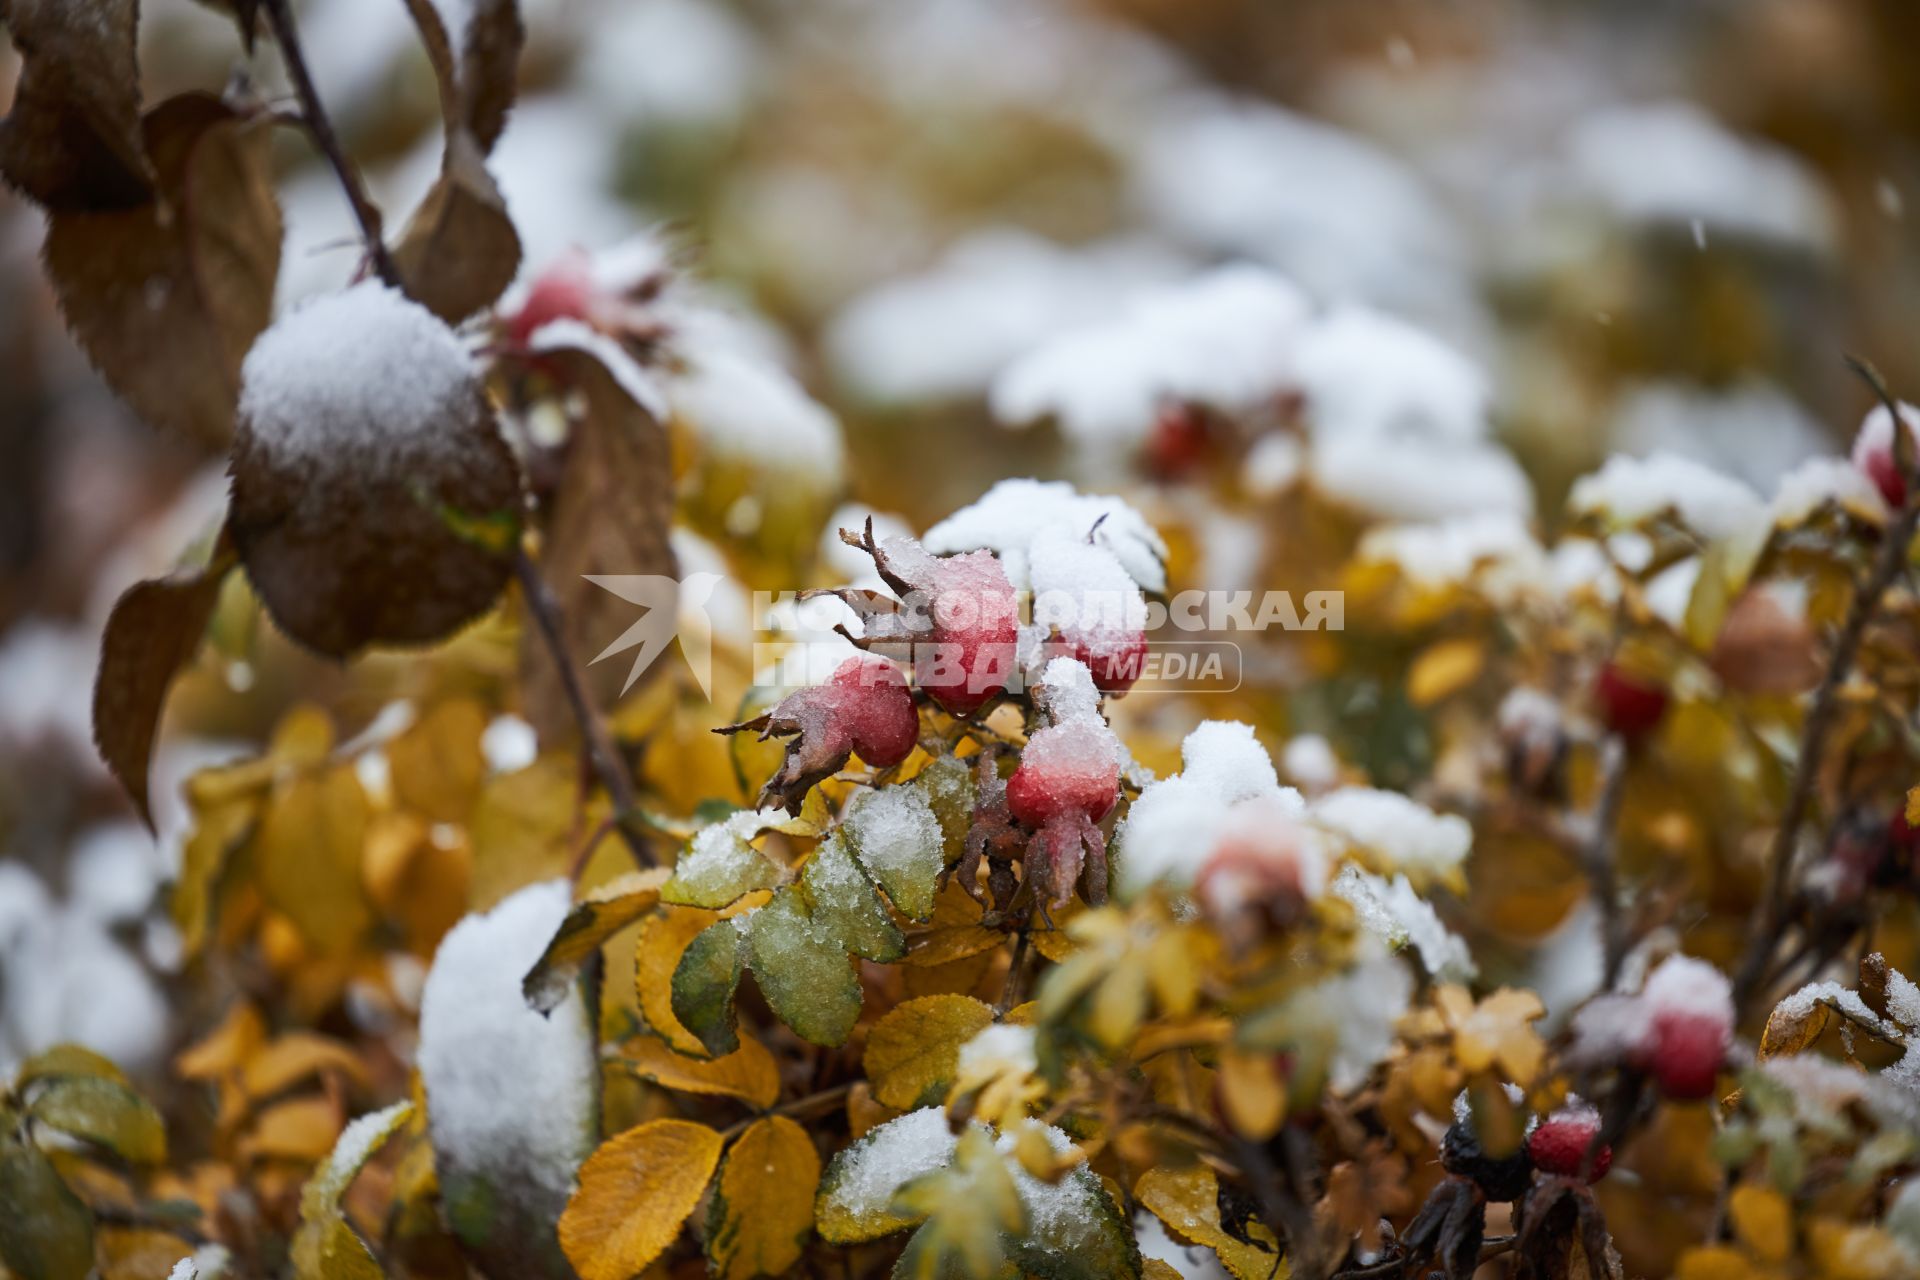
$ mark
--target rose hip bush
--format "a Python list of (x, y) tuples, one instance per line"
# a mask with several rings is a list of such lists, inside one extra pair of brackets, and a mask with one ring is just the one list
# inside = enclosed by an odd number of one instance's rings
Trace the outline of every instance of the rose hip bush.
[[(1265, 268), (1227, 266), (1021, 356), (990, 397), (1002, 420), (1042, 419), (1152, 481), (1141, 501), (1010, 479), (921, 532), (874, 517), (819, 529), (840, 444), (830, 419), (721, 309), (660, 236), (529, 265), (490, 172), (524, 33), (511, 3), (409, 4), (441, 91), (445, 159), (429, 196), (391, 239), (326, 122), (284, 0), (233, 6), (244, 38), (278, 45), (298, 108), (192, 92), (139, 111), (133, 3), (20, 3), (7, 16), (26, 65), (0, 147), (0, 173), (48, 213), (45, 265), (70, 327), (106, 379), (144, 417), (226, 454), (232, 500), (193, 564), (127, 591), (105, 629), (93, 721), (100, 752), (142, 817), (168, 691), (244, 620), (331, 661), (404, 646), (350, 669), (386, 709), (368, 716), (296, 702), (258, 748), (186, 779), (191, 828), (170, 902), (190, 1034), (155, 1081), (71, 1044), (27, 1056), (0, 1089), (0, 1276), (598, 1279), (707, 1275), (1082, 1280), (1155, 1277), (1792, 1276), (1877, 1280), (1920, 1274), (1920, 987), (1914, 986), (1920, 614), (1912, 573), (1920, 475), (1909, 414), (1879, 386), (1850, 458), (1815, 458), (1766, 495), (1679, 456), (1618, 457), (1581, 479), (1538, 536), (1525, 473), (1485, 432), (1477, 378), (1434, 336), (1363, 309), (1317, 307)], [(716, 579), (693, 563), (745, 499), (785, 513), (745, 562), (801, 564), (838, 619), (824, 679), (774, 688), (745, 634), (713, 634), (714, 686), (662, 654), (621, 582)], [(1215, 505), (1253, 525), (1262, 581), (1338, 583), (1345, 631), (1245, 631), (1246, 687), (1179, 694), (1141, 674)], [(360, 279), (274, 318), (281, 221), (266, 139), (297, 127), (336, 170), (363, 233)], [(799, 440), (816, 468), (753, 474), (712, 424), (743, 413)], [(597, 660), (639, 646), (634, 676)], [(101, 263), (138, 257), (132, 286)]]

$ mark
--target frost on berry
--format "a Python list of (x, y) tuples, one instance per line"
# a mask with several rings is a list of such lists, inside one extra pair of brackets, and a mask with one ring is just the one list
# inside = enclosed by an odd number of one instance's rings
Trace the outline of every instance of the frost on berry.
[(1030, 878), (1042, 889), (1050, 889), (1055, 906), (1067, 903), (1085, 868), (1088, 900), (1097, 904), (1106, 898), (1105, 838), (1097, 824), (1114, 807), (1119, 795), (1120, 755), (1117, 739), (1083, 691), (1084, 668), (1072, 659), (1056, 658), (1043, 672), (1042, 687), (1055, 686), (1059, 691), (1050, 695), (1066, 716), (1032, 734), (1022, 753), (1020, 764), (1006, 785), (1006, 803), (1012, 819), (1035, 831), (1027, 849), (1025, 865)]
[(1654, 969), (1640, 994), (1599, 997), (1581, 1009), (1574, 1022), (1575, 1041), (1569, 1057), (1577, 1063), (1622, 1065), (1652, 1076), (1664, 1094), (1673, 1099), (1692, 1100), (1709, 1096), (1731, 1050), (1734, 1019), (1730, 982), (1721, 972), (1705, 961), (1674, 954)]
[(864, 625), (856, 644), (911, 663), (917, 685), (954, 716), (970, 716), (1007, 687), (1017, 650), (1017, 602), (1013, 587), (997, 558), (985, 550), (938, 558), (925, 550), (918, 541), (903, 535), (876, 540), (871, 519), (860, 534), (842, 530), (842, 539), (872, 556), (876, 570), (898, 599), (855, 590), (833, 592), (857, 612)]
[(899, 670), (883, 659), (865, 654), (845, 660), (826, 683), (790, 694), (764, 715), (716, 730), (724, 734), (757, 729), (762, 740), (775, 736), (792, 737), (781, 769), (765, 784), (758, 802), (763, 807), (778, 803), (796, 815), (808, 792), (820, 781), (835, 774), (856, 751), (866, 764), (884, 768), (904, 762), (916, 744), (919, 725), (913, 699)]
[(1541, 1121), (1528, 1137), (1526, 1152), (1536, 1168), (1549, 1174), (1564, 1177), (1579, 1177), (1584, 1168), (1588, 1182), (1599, 1180), (1609, 1169), (1612, 1157), (1611, 1147), (1603, 1143), (1593, 1152), (1592, 1163), (1588, 1166), (1588, 1154), (1600, 1132), (1601, 1118), (1597, 1110), (1589, 1105), (1574, 1103), (1558, 1109)]
[(1114, 553), (1089, 536), (1073, 536), (1058, 528), (1043, 531), (1028, 548), (1035, 625), (1050, 636), (1056, 635), (1066, 654), (1085, 664), (1102, 693), (1122, 694), (1138, 679), (1147, 649), (1145, 601), (1137, 585)]
[[(1905, 504), (1908, 487), (1896, 454), (1893, 418), (1885, 405), (1873, 409), (1864, 419), (1851, 451), (1851, 461), (1873, 484), (1890, 508), (1897, 510)], [(1920, 426), (1920, 410), (1909, 404), (1899, 405), (1901, 421), (1910, 442), (1918, 443), (1916, 426)]]

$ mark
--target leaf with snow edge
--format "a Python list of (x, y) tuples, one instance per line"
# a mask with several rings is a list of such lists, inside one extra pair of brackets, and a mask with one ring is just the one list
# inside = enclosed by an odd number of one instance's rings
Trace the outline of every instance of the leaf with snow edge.
[[(669, 540), (674, 506), (674, 479), (669, 439), (663, 423), (628, 391), (604, 361), (587, 351), (563, 346), (540, 354), (540, 368), (562, 387), (577, 393), (559, 479), (544, 507), (540, 573), (555, 598), (564, 626), (564, 638), (594, 706), (609, 708), (621, 695), (630, 670), (626, 661), (595, 661), (635, 621), (633, 605), (587, 580), (590, 576), (637, 575), (678, 578), (677, 562)], [(537, 637), (529, 634), (522, 645), (523, 702), (544, 742), (577, 732), (568, 715), (559, 673)], [(656, 660), (649, 673), (665, 665)]]
[(754, 1121), (734, 1143), (720, 1169), (707, 1214), (705, 1248), (713, 1274), (721, 1280), (742, 1280), (761, 1275), (786, 1275), (799, 1260), (813, 1229), (815, 1197), (822, 1169), (811, 1137), (803, 1127), (787, 1117), (773, 1116)]
[(750, 1036), (745, 1036), (734, 1051), (708, 1060), (680, 1055), (662, 1042), (650, 1037), (636, 1037), (623, 1048), (621, 1062), (643, 1078), (673, 1091), (737, 1098), (762, 1111), (775, 1105), (781, 1089), (778, 1066), (766, 1048)]
[(14, 1092), (23, 1092), (28, 1086), (41, 1081), (75, 1077), (97, 1078), (124, 1085), (130, 1084), (126, 1076), (111, 1060), (82, 1046), (74, 1044), (60, 1044), (28, 1057), (15, 1071)]
[(926, 1107), (877, 1126), (834, 1156), (823, 1177), (814, 1212), (820, 1237), (834, 1244), (855, 1244), (877, 1239), (915, 1224), (919, 1217), (897, 1213), (892, 1206), (895, 1193), (914, 1177), (945, 1167), (957, 1145), (942, 1107)]
[(1398, 792), (1362, 787), (1345, 787), (1316, 798), (1308, 804), (1308, 818), (1316, 825), (1350, 842), (1364, 858), (1386, 873), (1404, 872), (1417, 889), (1438, 882), (1457, 888), (1463, 887), (1462, 866), (1472, 844), (1472, 826), (1456, 814), (1439, 814)]
[(733, 1053), (740, 1045), (734, 1000), (744, 968), (742, 932), (732, 921), (723, 920), (706, 927), (688, 943), (671, 975), (671, 1006), (673, 1017), (710, 1054), (719, 1056)]
[(1211, 1169), (1200, 1163), (1184, 1169), (1155, 1168), (1142, 1175), (1134, 1189), (1135, 1198), (1167, 1227), (1176, 1238), (1213, 1249), (1236, 1280), (1285, 1280), (1291, 1270), (1279, 1249), (1277, 1240), (1264, 1225), (1251, 1219), (1247, 1224), (1248, 1240), (1240, 1240), (1227, 1232), (1220, 1219), (1217, 1178)]
[(924, 791), (918, 786), (902, 786), (864, 793), (852, 806), (841, 828), (856, 858), (901, 913), (914, 921), (926, 920), (932, 913), (940, 874), (946, 867), (944, 830)]
[(1445, 927), (1432, 906), (1415, 892), (1405, 875), (1397, 873), (1390, 881), (1350, 863), (1343, 867), (1328, 891), (1352, 906), (1361, 923), (1394, 949), (1413, 946), (1429, 976), (1450, 981), (1471, 980), (1478, 972), (1465, 941)]
[(449, 133), (440, 176), (413, 214), (392, 256), (409, 294), (448, 323), (457, 323), (495, 302), (513, 281), (521, 262), (521, 244), (503, 197), (487, 167), (480, 146), (464, 128)]
[(481, 152), (489, 151), (503, 130), (517, 87), (517, 65), (525, 38), (516, 0), (407, 0), (435, 72), (449, 134), (469, 132)]
[(669, 873), (662, 867), (630, 872), (594, 889), (568, 912), (541, 955), (522, 981), (522, 993), (530, 1006), (541, 1013), (549, 1012), (566, 998), (590, 957), (611, 937), (652, 910), (660, 900), (660, 890)]
[(1836, 1015), (1855, 1027), (1894, 1044), (1905, 1044), (1905, 1037), (1899, 1028), (1875, 1014), (1858, 993), (1832, 981), (1807, 984), (1781, 1000), (1770, 1013), (1757, 1052), (1761, 1060), (1800, 1053), (1817, 1041)]
[(166, 1158), (166, 1139), (163, 1121), (153, 1106), (122, 1082), (97, 1076), (70, 1076), (52, 1080), (34, 1093), (26, 1111), (33, 1119), (136, 1164), (158, 1164)]
[(553, 1233), (581, 1161), (593, 1147), (598, 1131), (600, 1074), (592, 1014), (577, 990), (545, 1017), (527, 1006), (520, 985), (572, 905), (568, 882), (554, 879), (519, 890), (486, 913), (469, 915), (442, 939), (422, 994), (418, 1061), (446, 1220), (486, 1273), (558, 1280), (569, 1274)]
[(769, 903), (751, 914), (745, 925), (749, 964), (758, 986), (777, 1016), (800, 1037), (818, 1045), (836, 1047), (846, 1042), (863, 1008), (863, 991), (841, 930), (811, 911), (805, 899), (791, 887), (776, 894)]
[(677, 859), (671, 878), (662, 889), (662, 900), (669, 904), (714, 909), (723, 908), (752, 891), (776, 888), (786, 880), (786, 868), (750, 842), (775, 824), (752, 810), (740, 810), (721, 823), (712, 824), (694, 835)]
[(912, 786), (924, 795), (942, 833), (944, 862), (949, 865), (957, 861), (963, 853), (965, 840), (972, 824), (976, 789), (973, 761), (953, 756), (940, 756), (931, 761), (912, 781)]
[(12, 1113), (0, 1108), (0, 1149), (0, 1204), (6, 1211), (0, 1214), (0, 1260), (20, 1280), (87, 1280), (95, 1263), (92, 1214), (67, 1186), (45, 1154), (18, 1135)]
[(318, 773), (301, 773), (275, 785), (250, 848), (259, 888), (268, 904), (289, 917), (306, 939), (322, 952), (341, 954), (354, 946), (374, 920), (364, 893), (361, 863), (370, 813), (369, 803), (352, 764), (342, 764)]
[(117, 599), (105, 627), (93, 698), (93, 737), (104, 761), (134, 804), (143, 821), (152, 826), (148, 773), (167, 692), (176, 676), (194, 660), (228, 573), (238, 558), (223, 529), (208, 565), (135, 584)]
[(154, 176), (140, 130), (140, 90), (137, 54), (138, 0), (108, 0), (83, 7), (57, 0), (13, 0), (5, 14), (9, 38), (23, 59), (11, 112), (0, 124), (0, 177), (51, 211), (123, 208), (143, 202), (151, 192)]
[(478, 703), (468, 697), (443, 699), (383, 747), (396, 800), (434, 822), (462, 823), (470, 814), (488, 770), (480, 741), (488, 719)]
[(492, 607), (506, 583), (512, 558), (502, 548), (470, 537), (446, 513), (472, 518), (517, 512), (521, 503), (519, 466), (495, 424), (475, 360), (452, 330), (422, 307), (376, 280), (302, 303), (260, 335), (244, 362), (232, 462), (230, 528), (253, 587), (275, 622), (294, 639), (327, 656), (346, 657), (371, 644), (421, 644), (438, 641)]
[(972, 1126), (958, 1139), (950, 1165), (912, 1178), (893, 1194), (892, 1211), (925, 1219), (908, 1244), (893, 1274), (896, 1280), (988, 1280), (1008, 1274), (1006, 1240), (1026, 1227), (1026, 1214), (1007, 1164), (986, 1129)]
[(301, 1193), (301, 1222), (291, 1245), (291, 1259), (296, 1280), (374, 1280), (383, 1275), (382, 1268), (341, 1209), (341, 1200), (364, 1165), (413, 1115), (413, 1104), (403, 1101), (356, 1118), (341, 1132), (330, 1155), (315, 1169)]
[(868, 1033), (863, 1062), (875, 1098), (884, 1105), (906, 1110), (941, 1101), (955, 1076), (961, 1046), (994, 1021), (993, 1008), (982, 1001), (963, 995), (934, 995), (901, 1002), (875, 1023)]
[(268, 172), (269, 122), (241, 116), (211, 95), (194, 93), (170, 99), (147, 113), (142, 130), (157, 173), (158, 190), (152, 199), (129, 207), (55, 212), (48, 221), (44, 263), (74, 337), (116, 392), (146, 421), (210, 448), (224, 448), (232, 433), (242, 356), (271, 319), (283, 227)]
[(559, 1239), (566, 1256), (583, 1280), (631, 1280), (661, 1255), (678, 1237), (681, 1227), (700, 1201), (722, 1153), (723, 1138), (711, 1128), (676, 1118), (650, 1121), (616, 1136), (598, 1148), (580, 1169), (579, 1184), (559, 1221)]
[(818, 845), (802, 870), (800, 888), (809, 902), (811, 918), (852, 954), (881, 963), (897, 962), (905, 953), (905, 939), (871, 881), (852, 856), (845, 841), (837, 830)]
[[(1083, 1165), (1070, 1170), (1053, 1183), (1047, 1183), (1016, 1166), (1012, 1174), (1028, 1216), (1028, 1232), (1014, 1240), (1013, 1256), (1026, 1271), (1045, 1280), (1110, 1280), (1141, 1275), (1141, 1259), (1132, 1233), (1097, 1175)], [(1065, 1136), (1056, 1129), (1045, 1130), (1057, 1145), (1065, 1145)], [(1004, 1150), (1009, 1140), (1004, 1135), (999, 1142)]]

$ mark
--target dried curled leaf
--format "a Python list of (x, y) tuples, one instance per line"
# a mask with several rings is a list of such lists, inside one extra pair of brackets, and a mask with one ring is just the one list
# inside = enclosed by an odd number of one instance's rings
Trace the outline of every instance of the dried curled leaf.
[(454, 324), (493, 303), (512, 282), (521, 261), (521, 242), (497, 185), (487, 169), (484, 156), (471, 135), (462, 128), (450, 134), (440, 176), (413, 215), (392, 255), (409, 294), (442, 319)]
[(73, 335), (105, 378), (144, 420), (213, 448), (224, 448), (233, 430), (242, 358), (271, 318), (282, 240), (282, 217), (269, 179), (267, 121), (238, 114), (210, 94), (186, 94), (164, 101), (147, 114), (142, 128), (158, 181), (154, 198), (128, 207), (57, 209), (48, 221), (45, 266)]
[(744, 1280), (759, 1275), (784, 1276), (798, 1262), (813, 1228), (814, 1200), (822, 1172), (818, 1155), (806, 1130), (789, 1118), (774, 1116), (756, 1121), (745, 1130), (727, 1154), (708, 1210), (705, 1246), (713, 1274), (723, 1280)]
[(516, 91), (518, 60), (526, 37), (515, 0), (480, 0), (458, 5), (439, 4), (431, 0), (406, 0), (419, 28), (440, 88), (443, 112), (450, 131), (468, 131), (483, 152), (490, 150), (503, 128)]
[(995, 1020), (991, 1005), (965, 995), (932, 995), (900, 1003), (877, 1022), (868, 1034), (864, 1064), (875, 1098), (883, 1104), (904, 1110), (936, 1102), (944, 1096), (956, 1073), (960, 1047)]
[(543, 1013), (549, 1012), (564, 1000), (588, 958), (616, 933), (655, 908), (668, 872), (663, 867), (628, 873), (596, 889), (571, 909), (541, 956), (523, 979), (522, 990), (530, 1006)]
[(715, 1130), (688, 1121), (667, 1118), (648, 1122), (614, 1137), (600, 1147), (579, 1170), (578, 1186), (559, 1222), (559, 1240), (568, 1260), (584, 1280), (630, 1280), (653, 1262), (678, 1237), (683, 1223), (697, 1206), (719, 1160), (724, 1142)]
[(134, 804), (142, 819), (151, 825), (149, 774), (153, 746), (169, 686), (196, 654), (228, 572), (238, 558), (224, 531), (207, 566), (136, 584), (119, 598), (107, 620), (93, 699), (93, 734), (102, 758)]
[(759, 1109), (769, 1108), (777, 1101), (781, 1088), (778, 1067), (768, 1050), (752, 1037), (742, 1037), (738, 1049), (714, 1059), (700, 1059), (678, 1054), (659, 1040), (641, 1036), (625, 1047), (623, 1061), (639, 1075), (663, 1087), (682, 1092), (738, 1098)]
[(327, 1158), (315, 1170), (301, 1194), (301, 1224), (293, 1240), (291, 1253), (295, 1280), (376, 1280), (384, 1274), (377, 1260), (342, 1212), (340, 1201), (366, 1161), (410, 1119), (414, 1107), (405, 1101), (356, 1119), (343, 1130)]
[(13, 0), (3, 11), (11, 41), (24, 60), (11, 113), (0, 124), (0, 176), (51, 211), (118, 208), (141, 203), (150, 193), (153, 174), (141, 139), (139, 69), (136, 55), (138, 0), (106, 0), (82, 5), (66, 0)]

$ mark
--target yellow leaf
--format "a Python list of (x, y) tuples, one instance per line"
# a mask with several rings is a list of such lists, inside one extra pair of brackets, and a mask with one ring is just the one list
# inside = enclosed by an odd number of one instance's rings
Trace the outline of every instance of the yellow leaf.
[(1407, 696), (1414, 706), (1424, 708), (1432, 705), (1463, 689), (1478, 677), (1485, 664), (1486, 649), (1482, 640), (1476, 637), (1464, 637), (1438, 641), (1414, 658), (1407, 676)]
[(307, 1161), (319, 1159), (331, 1149), (342, 1128), (339, 1105), (324, 1097), (302, 1097), (283, 1102), (262, 1111), (241, 1143), (241, 1149), (248, 1158), (279, 1158)]
[(341, 766), (319, 774), (302, 774), (277, 785), (253, 842), (261, 889), (268, 903), (291, 919), (305, 938), (322, 951), (338, 952), (351, 948), (372, 920), (362, 888), (360, 867), (369, 817), (368, 802), (351, 766)]
[(1229, 1047), (1220, 1054), (1218, 1084), (1224, 1112), (1234, 1130), (1244, 1136), (1262, 1142), (1275, 1134), (1285, 1118), (1287, 1106), (1285, 1083), (1276, 1065), (1274, 1055), (1268, 1052), (1255, 1052)]
[(1738, 1249), (1723, 1244), (1691, 1248), (1682, 1255), (1674, 1272), (1675, 1280), (1756, 1280), (1756, 1271), (1752, 1259)]
[(353, 1051), (341, 1042), (315, 1033), (293, 1032), (277, 1038), (247, 1061), (242, 1071), (241, 1084), (248, 1095), (256, 1099), (271, 1097), (302, 1081), (326, 1072), (338, 1072), (364, 1087), (368, 1082), (367, 1072)]
[(1769, 1014), (1758, 1049), (1758, 1056), (1762, 1059), (1799, 1053), (1817, 1041), (1832, 1017), (1832, 1011), (1824, 1002), (1816, 1000), (1797, 1010), (1784, 1001)]
[(1175, 1270), (1170, 1264), (1155, 1258), (1144, 1259), (1143, 1268), (1143, 1280), (1181, 1280), (1181, 1273)]
[(751, 1124), (727, 1153), (707, 1217), (706, 1248), (713, 1274), (723, 1280), (746, 1280), (754, 1275), (784, 1275), (798, 1262), (813, 1227), (814, 1198), (822, 1171), (818, 1154), (804, 1127), (785, 1117), (767, 1117)]
[(1784, 1263), (1795, 1251), (1791, 1206), (1783, 1195), (1769, 1188), (1751, 1184), (1743, 1184), (1733, 1190), (1728, 1203), (1729, 1217), (1737, 1237), (1756, 1258), (1767, 1263)]
[(1205, 1165), (1197, 1164), (1183, 1168), (1160, 1167), (1147, 1171), (1136, 1184), (1134, 1197), (1160, 1220), (1176, 1238), (1213, 1249), (1224, 1266), (1238, 1280), (1286, 1280), (1291, 1271), (1279, 1250), (1278, 1241), (1260, 1222), (1249, 1220), (1246, 1231), (1253, 1243), (1240, 1240), (1227, 1232), (1220, 1221), (1217, 1175)]
[(707, 1052), (699, 1037), (682, 1025), (672, 1010), (672, 978), (682, 956), (695, 936), (722, 917), (718, 912), (700, 909), (674, 907), (648, 919), (637, 937), (635, 977), (638, 1001), (650, 1030), (681, 1054), (701, 1056)]
[(1911, 1256), (1884, 1228), (1818, 1217), (1808, 1225), (1808, 1250), (1822, 1280), (1895, 1280), (1910, 1275)]
[(531, 1005), (545, 1013), (561, 1004), (587, 959), (614, 934), (656, 907), (662, 886), (671, 873), (669, 868), (653, 868), (627, 873), (597, 888), (570, 910), (537, 962), (524, 977), (523, 992)]
[(869, 1031), (863, 1062), (876, 1099), (885, 1105), (907, 1110), (941, 1099), (955, 1074), (959, 1047), (994, 1020), (993, 1009), (980, 1000), (960, 995), (933, 995), (903, 1002), (891, 1010)]
[(908, 932), (908, 952), (902, 963), (915, 966), (943, 965), (981, 953), (1003, 943), (1008, 935), (983, 926), (984, 908), (967, 894), (956, 881), (950, 881), (937, 897), (932, 917), (926, 926)]
[(291, 1257), (296, 1280), (376, 1280), (383, 1275), (379, 1264), (347, 1222), (339, 1202), (367, 1160), (410, 1118), (413, 1104), (399, 1102), (383, 1110), (356, 1118), (342, 1133), (327, 1158), (317, 1166), (301, 1194), (301, 1224), (292, 1242)]
[(662, 1041), (648, 1037), (637, 1037), (623, 1048), (624, 1060), (641, 1076), (671, 1090), (739, 1098), (760, 1109), (770, 1108), (777, 1100), (781, 1089), (778, 1068), (771, 1054), (758, 1041), (743, 1033), (739, 1050), (720, 1058), (703, 1059), (680, 1055)]
[(1910, 826), (1920, 827), (1920, 786), (1916, 786), (1907, 792), (1905, 806), (1905, 818)]
[(264, 1019), (250, 1001), (238, 1000), (230, 1009), (217, 1027), (201, 1040), (181, 1051), (174, 1060), (175, 1072), (187, 1080), (216, 1080), (239, 1071), (243, 1064), (254, 1055), (265, 1041), (266, 1031)]
[(563, 1251), (583, 1280), (632, 1280), (672, 1244), (703, 1194), (722, 1152), (720, 1134), (705, 1126), (675, 1118), (645, 1123), (606, 1142), (580, 1167), (577, 1189), (559, 1220), (558, 1234)]
[(438, 703), (422, 718), (387, 744), (386, 751), (394, 794), (401, 804), (436, 822), (458, 822), (468, 818), (487, 772), (480, 742), (487, 721), (478, 703), (461, 697)]
[(544, 878), (564, 874), (573, 857), (575, 842), (593, 829), (604, 809), (597, 805), (581, 813), (578, 759), (564, 753), (551, 753), (521, 769), (489, 779), (482, 788), (471, 815), (468, 831), (473, 853), (473, 909), (486, 909), (515, 890)]

